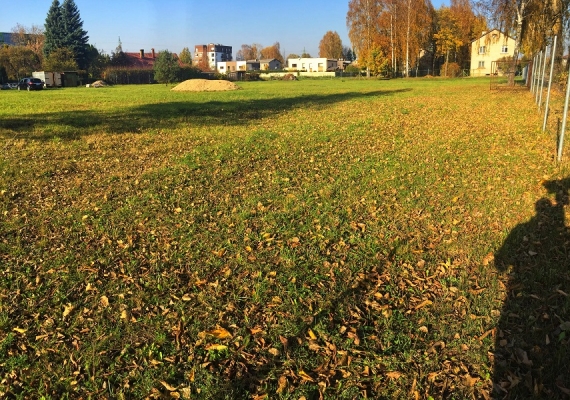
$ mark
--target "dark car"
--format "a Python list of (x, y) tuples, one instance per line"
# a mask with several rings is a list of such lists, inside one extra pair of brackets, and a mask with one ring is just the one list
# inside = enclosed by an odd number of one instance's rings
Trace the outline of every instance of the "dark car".
[(19, 81), (17, 88), (19, 90), (42, 90), (44, 86), (44, 83), (38, 78), (34, 78), (30, 77), (28, 78), (24, 78)]

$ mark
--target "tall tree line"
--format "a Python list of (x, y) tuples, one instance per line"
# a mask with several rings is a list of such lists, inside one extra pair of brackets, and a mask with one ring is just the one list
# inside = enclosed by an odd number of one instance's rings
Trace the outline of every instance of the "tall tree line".
[(435, 68), (438, 64), (454, 62), (464, 69), (469, 69), (470, 45), (471, 41), (477, 38), (486, 27), (484, 17), (476, 13), (470, 0), (452, 0), (449, 7), (443, 6), (436, 11), (430, 0), (350, 0), (346, 20), (351, 42), (359, 56), (359, 61), (369, 70), (377, 74), (379, 65), (392, 72), (400, 72), (406, 77), (416, 68)]

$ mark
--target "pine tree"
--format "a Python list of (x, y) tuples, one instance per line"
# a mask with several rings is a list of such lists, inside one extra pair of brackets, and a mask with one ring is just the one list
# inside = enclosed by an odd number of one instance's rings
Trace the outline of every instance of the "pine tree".
[(43, 50), (44, 56), (47, 58), (53, 50), (62, 47), (63, 25), (62, 21), (61, 8), (60, 4), (58, 0), (54, 0), (48, 12), (45, 23), (45, 38)]
[(81, 19), (78, 8), (73, 0), (64, 0), (61, 6), (61, 12), (65, 34), (64, 44), (63, 46), (71, 49), (75, 55), (75, 58), (80, 69), (86, 69), (87, 58), (86, 55), (88, 40), (87, 32), (83, 28), (83, 22)]
[(88, 40), (87, 32), (83, 28), (83, 21), (81, 20), (79, 12), (74, 0), (65, 0), (61, 5), (58, 0), (54, 0), (48, 12), (45, 24), (45, 32), (44, 55), (47, 58), (54, 50), (67, 48), (73, 53), (77, 64), (80, 69), (85, 69), (87, 66), (87, 59), (86, 55)]

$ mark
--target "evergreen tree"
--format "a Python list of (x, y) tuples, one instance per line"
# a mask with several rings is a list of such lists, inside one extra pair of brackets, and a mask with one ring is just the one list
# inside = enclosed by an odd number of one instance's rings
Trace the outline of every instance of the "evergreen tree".
[(180, 68), (177, 60), (172, 53), (167, 50), (160, 52), (154, 64), (155, 80), (161, 83), (170, 83), (175, 81), (179, 73)]
[(87, 56), (86, 58), (88, 39), (87, 32), (83, 28), (83, 21), (82, 21), (77, 7), (74, 0), (64, 0), (61, 6), (61, 12), (65, 35), (63, 47), (71, 48), (74, 53), (77, 63), (80, 69), (85, 69), (87, 65)]
[(47, 14), (45, 25), (45, 32), (44, 55), (47, 58), (54, 50), (66, 48), (72, 51), (76, 62), (79, 68), (84, 69), (87, 67), (87, 50), (88, 38), (87, 33), (83, 28), (83, 22), (80, 17), (79, 11), (74, 0), (65, 0), (61, 5), (58, 0), (53, 0), (52, 4)]
[(60, 4), (58, 0), (54, 0), (48, 12), (45, 23), (45, 33), (44, 31), (45, 39), (43, 49), (44, 56), (47, 58), (53, 50), (62, 47), (63, 28), (61, 10)]

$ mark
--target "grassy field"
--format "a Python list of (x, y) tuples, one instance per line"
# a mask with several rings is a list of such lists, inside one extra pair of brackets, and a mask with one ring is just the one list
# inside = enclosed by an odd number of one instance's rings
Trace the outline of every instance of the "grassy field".
[[(570, 183), (567, 150), (562, 165), (555, 164), (555, 133), (540, 133), (541, 119), (528, 92), (490, 92), (487, 80), (330, 80), (242, 83), (242, 90), (213, 93), (180, 93), (161, 85), (63, 89), (34, 92), (0, 91), (0, 398), (198, 398), (210, 399), (426, 398), (564, 398), (570, 394), (570, 240), (566, 221)], [(553, 113), (551, 132), (560, 115)]]

